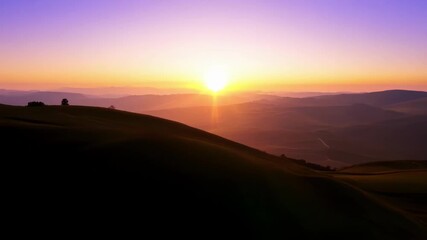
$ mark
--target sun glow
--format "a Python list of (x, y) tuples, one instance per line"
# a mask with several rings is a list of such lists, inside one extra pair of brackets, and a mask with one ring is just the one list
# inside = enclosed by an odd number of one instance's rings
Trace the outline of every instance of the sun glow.
[(217, 92), (225, 88), (229, 81), (229, 76), (227, 72), (223, 69), (219, 68), (210, 68), (204, 75), (204, 81), (207, 88), (213, 92)]

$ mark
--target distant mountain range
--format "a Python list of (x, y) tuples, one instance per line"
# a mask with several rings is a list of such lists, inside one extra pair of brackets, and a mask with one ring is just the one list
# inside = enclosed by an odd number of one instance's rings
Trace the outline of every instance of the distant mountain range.
[(159, 110), (146, 112), (157, 116), (182, 122), (229, 138), (278, 155), (283, 154), (296, 158), (300, 158), (323, 165), (340, 166), (365, 162), (383, 160), (417, 159), (422, 160), (427, 159), (427, 105), (423, 104), (427, 96), (426, 92), (393, 90), (389, 91), (354, 94), (346, 94), (301, 98), (291, 98), (287, 97), (264, 99), (252, 102), (218, 107), (215, 111), (218, 116), (217, 122), (213, 124), (212, 115), (212, 107), (199, 107)]
[[(37, 91), (20, 91), (0, 90), (0, 103), (12, 105), (22, 106), (26, 105), (29, 101), (41, 101), (48, 105), (60, 105), (62, 98), (67, 98), (71, 104), (76, 105), (89, 106), (108, 107), (113, 105), (119, 109), (136, 112), (163, 109), (198, 106), (209, 106), (213, 104), (212, 96), (204, 94), (185, 94), (151, 95), (131, 95), (119, 97), (101, 97), (93, 95), (87, 95), (79, 93), (61, 92)], [(280, 97), (276, 96), (263, 94), (245, 93), (241, 94), (230, 94), (219, 97), (214, 104), (222, 105), (242, 103), (263, 99), (274, 99)]]

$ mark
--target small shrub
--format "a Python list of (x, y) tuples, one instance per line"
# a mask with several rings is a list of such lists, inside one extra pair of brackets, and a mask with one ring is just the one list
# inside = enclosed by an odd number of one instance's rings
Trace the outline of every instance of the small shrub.
[(28, 102), (27, 107), (42, 107), (46, 105), (42, 102), (34, 101), (33, 101), (32, 102)]
[(61, 105), (64, 106), (69, 106), (69, 102), (68, 99), (64, 98), (63, 100), (62, 98)]

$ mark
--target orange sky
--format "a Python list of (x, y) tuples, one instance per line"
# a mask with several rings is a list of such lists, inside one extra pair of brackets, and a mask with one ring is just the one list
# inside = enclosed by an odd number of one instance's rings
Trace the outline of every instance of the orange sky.
[(425, 4), (394, 1), (380, 4), (374, 1), (358, 1), (354, 4), (331, 1), (327, 4), (307, 3), (303, 4), (296, 1), (245, 1), (215, 1), (203, 4), (190, 1), (171, 1), (167, 4), (148, 1), (86, 1), (55, 2), (43, 0), (37, 3), (17, 0), (4, 3), (0, 11), (0, 20), (4, 26), (0, 31), (0, 88), (31, 89), (51, 89), (65, 87), (91, 87), (122, 86), (202, 89), (203, 73), (213, 66), (222, 66), (230, 76), (229, 91), (249, 90), (272, 91), (363, 91), (401, 88), (427, 90), (427, 34)]

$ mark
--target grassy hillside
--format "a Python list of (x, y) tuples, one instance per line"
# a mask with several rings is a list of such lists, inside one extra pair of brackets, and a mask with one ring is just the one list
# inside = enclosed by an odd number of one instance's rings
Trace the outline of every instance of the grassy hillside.
[(5, 192), (7, 208), (13, 210), (7, 217), (12, 222), (24, 220), (36, 229), (41, 226), (66, 232), (87, 227), (93, 230), (94, 226), (100, 224), (102, 231), (113, 231), (124, 227), (135, 230), (141, 236), (154, 233), (158, 237), (169, 235), (201, 238), (230, 236), (252, 238), (285, 238), (292, 236), (318, 238), (330, 237), (335, 238), (342, 237), (360, 239), (422, 239), (425, 235), (425, 227), (416, 219), (387, 206), (364, 192), (329, 176), (314, 172), (283, 158), (279, 158), (182, 124), (153, 117), (106, 109), (86, 107), (41, 107), (35, 108), (0, 106), (0, 130), (2, 134), (1, 143), (3, 156), (11, 156), (2, 160), (7, 179)]

